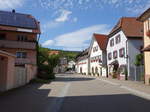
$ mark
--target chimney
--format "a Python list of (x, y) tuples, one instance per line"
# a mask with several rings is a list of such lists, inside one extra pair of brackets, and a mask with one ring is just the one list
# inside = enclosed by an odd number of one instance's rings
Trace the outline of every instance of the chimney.
[(14, 8), (12, 11), (12, 13), (15, 13), (16, 12)]

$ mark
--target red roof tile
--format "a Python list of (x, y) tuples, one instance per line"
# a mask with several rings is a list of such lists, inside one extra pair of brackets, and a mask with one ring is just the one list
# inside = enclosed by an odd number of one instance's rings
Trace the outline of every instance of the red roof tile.
[(120, 29), (124, 32), (127, 37), (143, 37), (143, 23), (138, 21), (136, 17), (122, 17), (117, 24), (112, 30), (109, 35), (113, 34), (114, 33)]
[(99, 46), (102, 50), (106, 50), (108, 38), (107, 39), (107, 35), (99, 34), (94, 34), (94, 36), (99, 45)]

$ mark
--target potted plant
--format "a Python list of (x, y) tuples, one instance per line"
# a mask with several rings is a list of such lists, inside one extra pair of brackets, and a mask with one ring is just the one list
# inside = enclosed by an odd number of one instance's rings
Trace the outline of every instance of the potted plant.
[(150, 37), (150, 31), (149, 29), (146, 33), (147, 36)]

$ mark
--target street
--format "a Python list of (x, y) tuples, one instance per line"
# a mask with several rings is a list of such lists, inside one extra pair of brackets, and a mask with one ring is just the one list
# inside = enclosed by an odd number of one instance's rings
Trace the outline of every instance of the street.
[(30, 84), (15, 90), (9, 91), (1, 95), (0, 96), (0, 112), (150, 112), (150, 101), (145, 99), (138, 96), (133, 95), (131, 92), (119, 87), (118, 85), (111, 84), (106, 82), (106, 81), (99, 80), (99, 78), (95, 78), (88, 76), (84, 76), (72, 74), (60, 74), (59, 76), (58, 74), (55, 80), (48, 84)]

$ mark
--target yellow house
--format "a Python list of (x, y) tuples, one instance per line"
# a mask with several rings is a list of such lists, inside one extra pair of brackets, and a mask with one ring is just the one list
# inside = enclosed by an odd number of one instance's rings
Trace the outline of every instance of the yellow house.
[(145, 68), (145, 84), (149, 85), (150, 83), (150, 8), (148, 9), (142, 14), (138, 17), (138, 20), (143, 22), (144, 24), (144, 50), (143, 48), (144, 54)]

